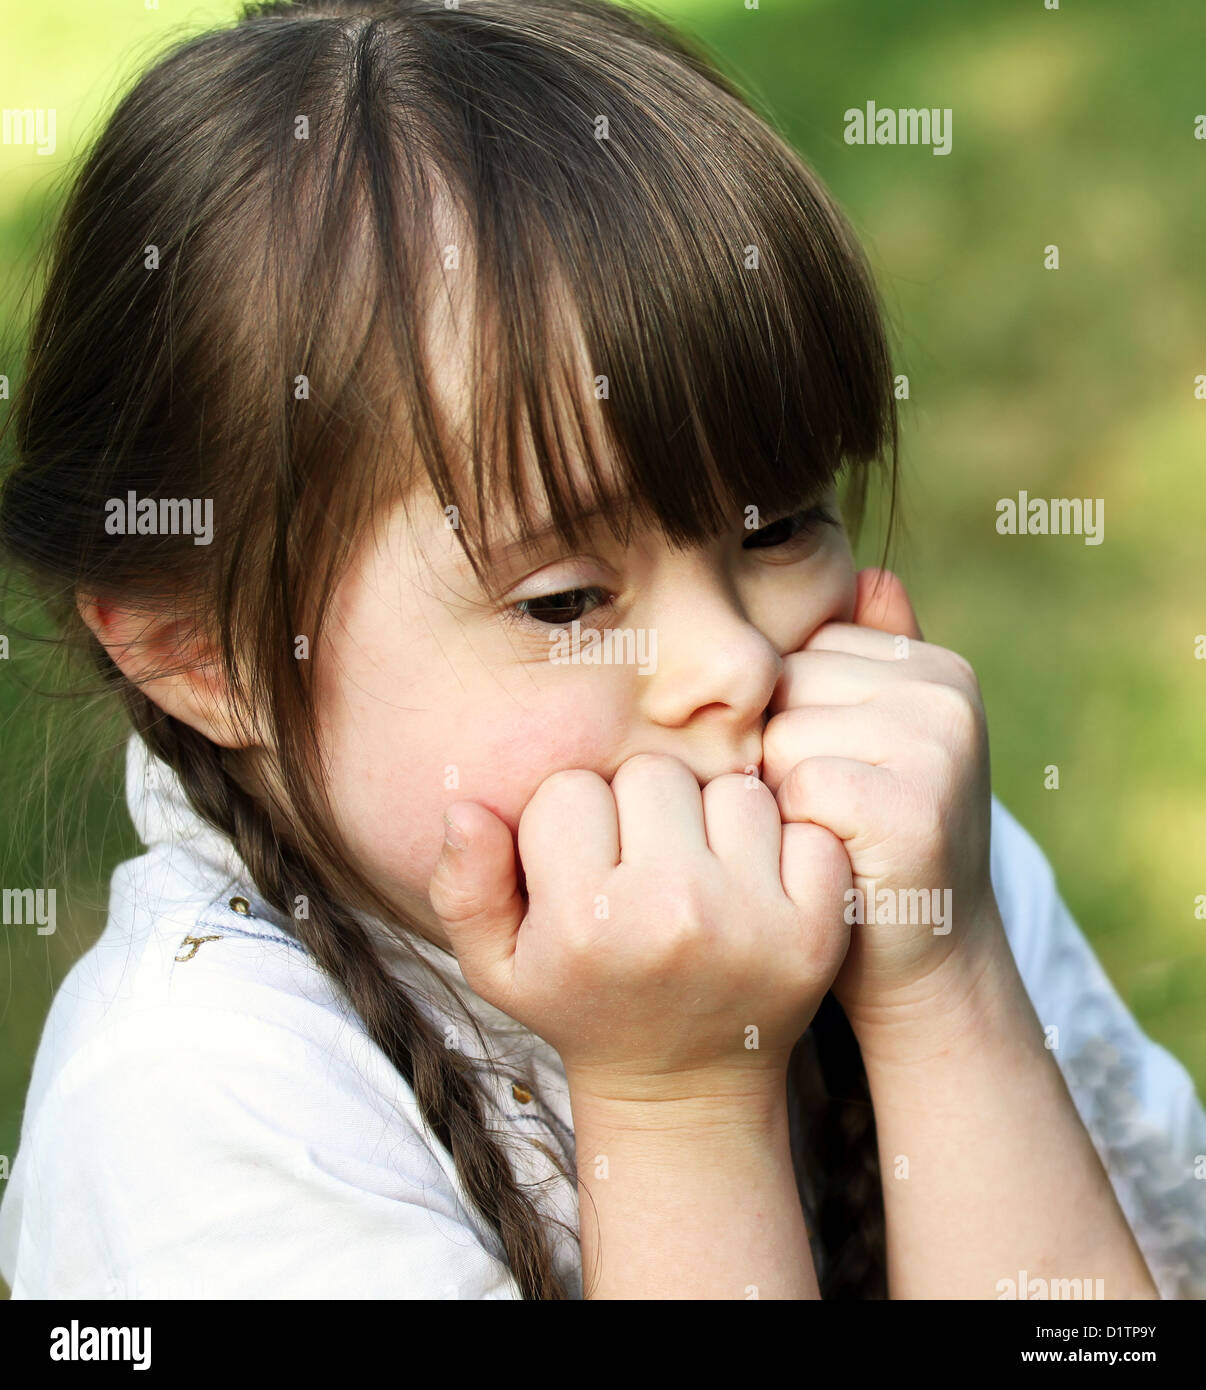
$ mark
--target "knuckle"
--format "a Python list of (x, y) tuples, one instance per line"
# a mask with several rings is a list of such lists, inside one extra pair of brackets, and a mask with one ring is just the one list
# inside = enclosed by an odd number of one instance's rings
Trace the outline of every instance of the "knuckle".
[(587, 769), (562, 769), (553, 773), (543, 781), (532, 798), (533, 803), (538, 799), (543, 802), (569, 800), (574, 799), (600, 779), (596, 773)]
[(786, 796), (805, 803), (833, 786), (842, 769), (836, 763), (816, 758), (807, 758), (792, 765), (785, 777), (781, 791), (786, 791)]
[(748, 777), (745, 773), (733, 772), (719, 775), (704, 785), (702, 795), (706, 808), (731, 800), (735, 802), (740, 797), (743, 801), (752, 795), (774, 800), (769, 790), (760, 778)]
[(842, 843), (833, 833), (824, 826), (814, 823), (801, 823), (795, 829), (796, 840), (802, 854), (807, 857), (811, 867), (818, 869), (839, 864), (839, 856), (844, 854)]
[(932, 683), (929, 695), (931, 707), (938, 715), (943, 733), (953, 733), (962, 740), (970, 739), (977, 733), (980, 722), (980, 703), (964, 690), (947, 684)]
[(768, 761), (770, 757), (778, 755), (781, 750), (784, 731), (783, 727), (787, 711), (783, 711), (770, 716), (765, 726), (762, 737), (764, 762)]
[(671, 755), (653, 752), (641, 752), (630, 756), (621, 764), (613, 778), (613, 782), (620, 777), (664, 775), (682, 766), (680, 760)]
[(978, 678), (970, 662), (960, 654), (956, 652), (947, 652), (946, 661), (959, 685), (968, 690), (978, 689)]
[(452, 883), (438, 868), (429, 885), (429, 897), (433, 908), (441, 918), (454, 923), (465, 921), (475, 915), (480, 910), (480, 902), (476, 890), (463, 884)]
[(786, 710), (771, 717), (763, 731), (762, 742), (762, 759), (763, 775), (772, 778), (781, 778), (793, 762), (792, 753), (793, 743), (797, 749), (800, 745), (800, 721), (804, 711)]
[(644, 788), (645, 795), (662, 797), (672, 794), (670, 789), (677, 787), (699, 790), (698, 781), (685, 763), (673, 756), (660, 753), (639, 753), (631, 756), (622, 763), (612, 778), (612, 791), (617, 797), (632, 792), (636, 787)]
[(699, 939), (707, 914), (704, 892), (698, 878), (685, 872), (671, 870), (661, 876), (656, 892), (650, 895), (649, 910), (651, 921), (649, 942), (658, 958), (673, 960), (690, 950)]
[(790, 767), (782, 778), (777, 795), (777, 803), (785, 810), (798, 809), (808, 804), (815, 789), (815, 776), (807, 760)]
[(571, 967), (592, 971), (597, 970), (600, 923), (595, 920), (588, 904), (561, 904), (555, 912), (550, 913), (550, 924), (555, 927), (558, 951), (563, 961)]
[(809, 822), (795, 822), (784, 827), (783, 837), (786, 850), (797, 872), (804, 874), (819, 887), (837, 879), (847, 863), (843, 843), (825, 827)]

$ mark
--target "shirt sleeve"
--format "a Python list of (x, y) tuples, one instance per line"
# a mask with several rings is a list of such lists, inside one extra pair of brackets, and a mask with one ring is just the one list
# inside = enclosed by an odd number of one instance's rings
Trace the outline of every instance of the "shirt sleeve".
[(256, 1299), (517, 1299), (523, 1297), (498, 1248), (490, 1249), (468, 1216), (444, 1167), (423, 1137), (412, 1094), (365, 1035), (358, 1036), (369, 1065), (349, 1045), (350, 1031), (336, 1047), (279, 1024), (232, 1011), (184, 1006), (123, 1019), (66, 1066), (45, 1099), (24, 1163), (24, 1218), (16, 1263), (15, 1298)]
[(1058, 893), (1053, 871), (1038, 845), (994, 797), (992, 831), (992, 874), (994, 889), (1019, 972), (1042, 1025), (1049, 1030), (1054, 1053), (1078, 1111), (1107, 1170), (1120, 1204), (1163, 1298), (1206, 1299), (1206, 1116), (1188, 1072), (1170, 1053), (1147, 1037), (1128, 1011)]

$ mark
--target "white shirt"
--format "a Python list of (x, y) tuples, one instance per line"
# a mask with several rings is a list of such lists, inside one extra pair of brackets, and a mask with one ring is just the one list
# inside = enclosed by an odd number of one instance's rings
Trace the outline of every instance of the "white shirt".
[[(97, 942), (73, 967), (55, 995), (37, 1052), (16, 1155), (0, 1211), (0, 1270), (16, 1298), (520, 1298), (499, 1242), (471, 1209), (450, 1156), (424, 1128), (412, 1092), (275, 910), (263, 902), (230, 843), (192, 812), (174, 775), (135, 734), (129, 741), (126, 797), (146, 854), (118, 865), (111, 880), (109, 920)], [(992, 880), (1011, 947), (1042, 1024), (1059, 1028), (1056, 1057), (1163, 1297), (1206, 1298), (1206, 1182), (1193, 1174), (1206, 1152), (1206, 1118), (1185, 1068), (1138, 1029), (1058, 896), (1051, 868), (1034, 842), (994, 797), (992, 812)], [(418, 968), (394, 946), (386, 960), (447, 1037), (481, 1065), (491, 1125), (508, 1138), (513, 1165), (541, 1210), (577, 1229), (577, 1186), (559, 1173), (553, 1154), (574, 1172), (572, 1117), (561, 1058), (543, 1039), (472, 993), (454, 956), (419, 938), (416, 949), (459, 991), (480, 1024), (500, 1069), (494, 1078), (468, 1021), (450, 997), (436, 998)], [(551, 1225), (558, 1270), (576, 1299), (582, 1296), (577, 1242)], [(229, 906), (239, 896), (250, 908), (244, 915)]]

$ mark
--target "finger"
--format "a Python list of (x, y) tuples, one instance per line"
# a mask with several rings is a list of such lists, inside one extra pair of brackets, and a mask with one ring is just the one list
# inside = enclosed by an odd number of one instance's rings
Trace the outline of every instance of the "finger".
[(771, 792), (777, 794), (785, 778), (794, 766), (807, 759), (825, 757), (845, 759), (876, 766), (890, 762), (895, 751), (893, 733), (881, 720), (868, 718), (866, 712), (857, 706), (815, 706), (809, 705), (781, 711), (769, 721), (763, 733), (762, 779)]
[[(886, 683), (899, 679), (915, 679), (924, 674), (915, 664), (897, 669), (883, 648), (877, 658), (864, 653), (885, 635), (851, 627), (852, 642), (865, 649), (859, 652), (808, 646), (806, 650), (790, 653), (783, 658), (783, 668), (767, 706), (769, 715), (800, 705), (853, 705), (864, 703), (883, 691)], [(824, 633), (827, 627), (840, 625), (828, 624), (817, 633)], [(842, 640), (839, 633), (833, 639), (836, 644)]]
[(844, 758), (821, 756), (803, 760), (792, 767), (779, 786), (776, 798), (783, 822), (820, 824), (844, 842), (856, 842), (867, 827), (881, 824), (885, 817), (891, 817), (896, 796), (896, 780), (887, 769)]
[(486, 808), (474, 802), (455, 802), (446, 809), (446, 839), (429, 882), (429, 900), (448, 937), (468, 982), (489, 992), (509, 987), (516, 935), (526, 914), (526, 905), (519, 891), (515, 844), (508, 825)]
[(638, 754), (626, 760), (616, 771), (611, 782), (619, 828), (620, 861), (629, 863), (698, 854), (708, 846), (699, 781), (680, 759), (664, 754)]
[(734, 868), (748, 868), (756, 879), (765, 880), (779, 871), (782, 823), (775, 799), (764, 781), (737, 773), (721, 775), (707, 783), (702, 790), (702, 802), (708, 848), (719, 858)]
[(875, 629), (886, 633), (903, 635), (918, 641), (925, 640), (905, 586), (898, 576), (886, 569), (868, 568), (859, 572), (856, 579), (856, 596), (853, 622), (857, 625)]
[(526, 877), (529, 902), (533, 904), (591, 902), (600, 882), (620, 863), (620, 835), (613, 793), (604, 778), (590, 769), (565, 769), (552, 774), (539, 786), (522, 811), (518, 828), (518, 849)]
[(812, 919), (817, 902), (832, 902), (834, 909), (833, 922), (841, 923), (844, 894), (853, 886), (852, 870), (848, 855), (841, 841), (825, 828), (815, 824), (783, 824), (780, 864), (781, 881), (786, 895)]
[(800, 652), (829, 651), (843, 652), (882, 662), (907, 662), (914, 668), (930, 654), (942, 650), (902, 633), (886, 633), (868, 627), (830, 621), (818, 628), (800, 648)]

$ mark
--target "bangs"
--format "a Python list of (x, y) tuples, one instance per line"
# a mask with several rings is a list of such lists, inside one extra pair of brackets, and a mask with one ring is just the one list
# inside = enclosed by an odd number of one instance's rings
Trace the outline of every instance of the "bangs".
[[(400, 350), (393, 378), (413, 444), (441, 505), (457, 507), (456, 536), (480, 580), (502, 540), (528, 540), (551, 524), (574, 548), (583, 542), (582, 515), (599, 509), (612, 534), (625, 541), (634, 519), (659, 528), (674, 547), (698, 544), (734, 527), (752, 506), (765, 524), (815, 498), (845, 472), (844, 510), (855, 533), (862, 518), (867, 467), (898, 447), (891, 363), (869, 270), (843, 217), (802, 161), (718, 76), (649, 46), (633, 18), (618, 10), (536, 5), (501, 29), (486, 2), (467, 11), (428, 15), (408, 33), (410, 61), (424, 86), (422, 134), (383, 177), (366, 178), (377, 235), (382, 306)], [(457, 319), (454, 368), (428, 347), (436, 299), (471, 310)], [(375, 53), (371, 25), (358, 36), (363, 63)]]
[[(870, 470), (891, 449), (894, 506), (897, 418), (890, 358), (870, 272), (846, 222), (808, 167), (709, 62), (657, 18), (593, 0), (538, 0), (521, 8), (485, 0), (455, 10), (415, 0), (397, 15), (254, 20), (232, 33), (229, 82), (249, 96), (205, 147), (204, 166), (221, 172), (223, 218), (191, 235), (197, 309), (226, 328), (198, 339), (182, 362), (206, 390), (172, 399), (173, 424), (192, 439), (206, 470), (220, 457), (230, 472), (231, 520), (220, 537), (225, 591), (238, 597), (242, 644), (253, 650), (262, 635), (266, 583), (276, 586), (283, 630), (316, 633), (354, 541), (425, 480), (452, 522), (456, 540), (483, 586), (500, 542), (530, 539), (549, 524), (575, 549), (587, 539), (582, 514), (594, 509), (622, 543), (635, 523), (659, 529), (675, 548), (703, 543), (744, 523), (763, 526), (813, 501), (840, 477), (845, 521), (857, 538)], [(180, 51), (184, 72), (215, 41), (205, 38)], [(304, 140), (289, 115), (308, 112)]]

